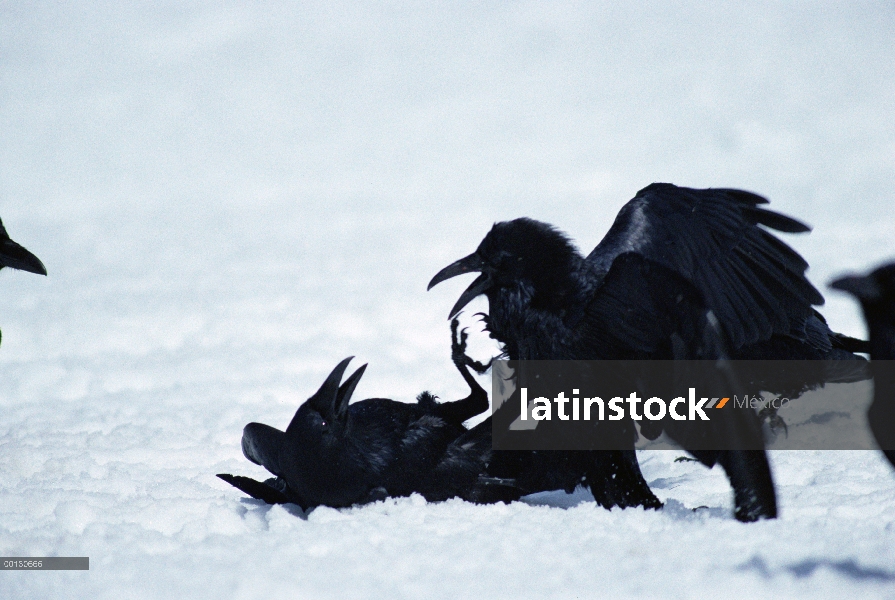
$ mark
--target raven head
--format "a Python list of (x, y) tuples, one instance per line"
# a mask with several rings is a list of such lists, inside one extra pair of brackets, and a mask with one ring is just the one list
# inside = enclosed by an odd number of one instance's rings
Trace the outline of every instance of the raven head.
[(895, 261), (879, 268), (864, 276), (854, 275), (842, 277), (830, 283), (831, 288), (847, 292), (853, 296), (860, 302), (868, 320), (875, 318), (890, 322), (895, 322)]
[(33, 254), (10, 238), (0, 219), (0, 269), (7, 267), (43, 275), (47, 275), (46, 269), (40, 260)]
[(340, 385), (341, 379), (352, 357), (348, 357), (337, 365), (317, 392), (299, 407), (286, 430), (277, 458), (278, 463), (291, 494), (305, 506), (349, 506), (364, 494), (366, 483), (363, 476), (363, 457), (359, 460), (354, 442), (348, 405), (355, 388), (364, 372), (366, 364), (359, 368)]
[(482, 241), (475, 252), (447, 266), (434, 276), (428, 285), (428, 289), (447, 279), (470, 272), (481, 273), (463, 293), (450, 311), (449, 320), (474, 298), (482, 294), (487, 294), (491, 303), (499, 290), (516, 287), (528, 287), (532, 305), (541, 308), (561, 308), (575, 289), (575, 276), (579, 270), (582, 258), (567, 236), (548, 224), (527, 218), (520, 218), (515, 220), (496, 223)]
[(302, 438), (302, 442), (306, 447), (331, 446), (340, 442), (347, 426), (349, 401), (366, 368), (366, 364), (358, 369), (340, 386), (342, 376), (353, 357), (348, 357), (339, 363), (327, 378), (319, 390), (300, 406), (286, 431), (288, 438)]

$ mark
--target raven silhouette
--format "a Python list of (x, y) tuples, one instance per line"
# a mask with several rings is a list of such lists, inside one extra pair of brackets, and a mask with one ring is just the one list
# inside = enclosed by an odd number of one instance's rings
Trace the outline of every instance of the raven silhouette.
[[(0, 269), (7, 267), (43, 275), (47, 275), (47, 271), (41, 261), (33, 254), (19, 244), (11, 239), (1, 220), (0, 221)], [(0, 340), (2, 340), (2, 334), (0, 334)]]
[[(484, 326), (510, 360), (594, 360), (707, 358), (760, 359), (856, 359), (854, 353), (868, 350), (865, 342), (832, 332), (814, 306), (824, 303), (821, 295), (805, 277), (806, 261), (767, 230), (795, 233), (810, 231), (805, 224), (762, 207), (768, 200), (753, 193), (732, 189), (691, 189), (658, 182), (643, 189), (623, 207), (602, 242), (585, 258), (565, 235), (549, 224), (525, 218), (496, 223), (474, 252), (439, 271), (429, 283), (429, 289), (450, 278), (472, 272), (480, 273), (455, 303), (448, 316), (453, 317), (474, 298), (484, 294), (490, 303)], [(720, 462), (734, 487), (736, 518), (746, 521), (776, 517), (776, 501), (769, 466), (763, 450), (691, 452), (708, 467)], [(633, 456), (633, 441), (621, 457), (593, 451), (594, 473), (609, 472), (639, 489), (646, 485)], [(599, 503), (612, 506), (612, 499), (601, 500), (604, 488), (617, 485), (593, 475), (587, 482)], [(702, 344), (709, 331), (719, 344)], [(641, 494), (647, 507), (652, 505), (648, 495)]]
[(33, 254), (19, 244), (11, 239), (1, 220), (0, 221), (0, 269), (7, 267), (42, 275), (47, 275), (46, 269), (40, 260)]
[(486, 440), (456, 441), (467, 430), (462, 423), (488, 409), (488, 396), (466, 368), (471, 361), (465, 353), (467, 335), (465, 331), (458, 333), (455, 319), (452, 324), (452, 359), (470, 387), (470, 395), (459, 401), (439, 403), (427, 392), (420, 393), (414, 405), (377, 397), (348, 404), (367, 365), (362, 366), (342, 383), (342, 377), (352, 357), (346, 358), (335, 367), (318, 391), (299, 407), (285, 432), (261, 423), (250, 423), (243, 429), (242, 450), (247, 459), (266, 468), (275, 477), (262, 482), (246, 477), (221, 473), (218, 477), (257, 499), (270, 503), (295, 503), (307, 510), (316, 506), (346, 507), (416, 492), (433, 501), (456, 497), (482, 503), (517, 499), (521, 494), (513, 481), (480, 476), (481, 467), (491, 450)]
[(830, 283), (830, 287), (849, 293), (859, 301), (868, 328), (872, 371), (874, 375), (874, 398), (868, 413), (868, 420), (873, 434), (888, 460), (895, 466), (895, 367), (895, 317), (895, 261), (884, 265), (865, 275), (852, 275), (839, 278)]

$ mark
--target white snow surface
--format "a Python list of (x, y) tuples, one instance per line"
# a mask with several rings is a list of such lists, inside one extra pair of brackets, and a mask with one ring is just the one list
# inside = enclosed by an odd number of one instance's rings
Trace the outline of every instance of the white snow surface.
[[(468, 281), (462, 277), (425, 292), (426, 283), (442, 266), (471, 252), (493, 222), (526, 215), (555, 223), (588, 252), (602, 237), (621, 205), (652, 181), (747, 188), (771, 198), (771, 207), (812, 224), (813, 234), (784, 238), (811, 262), (810, 278), (822, 291), (833, 274), (865, 269), (895, 255), (895, 50), (895, 10), (891, 2), (742, 3), (670, 2), (338, 3), (0, 2), (0, 215), (12, 236), (45, 261), (48, 278), (6, 269), (0, 272), (0, 556), (90, 556), (90, 571), (0, 572), (0, 598), (870, 598), (895, 596), (895, 473), (877, 452), (771, 452), (781, 518), (751, 525), (733, 521), (730, 487), (720, 470), (674, 461), (678, 452), (640, 452), (644, 476), (666, 505), (662, 511), (602, 510), (586, 492), (539, 494), (510, 505), (476, 506), (456, 500), (432, 505), (415, 496), (344, 510), (265, 506), (214, 477), (219, 471), (264, 478), (264, 471), (241, 457), (240, 430), (251, 420), (282, 427), (341, 358), (371, 363), (354, 397), (383, 396), (408, 401), (425, 388), (449, 400), (466, 394), (449, 360), (448, 310)], [(823, 311), (835, 330), (864, 336), (859, 314), (849, 299), (831, 294)], [(471, 314), (487, 306), (481, 299), (465, 311), (474, 355), (485, 358), (495, 351)]]

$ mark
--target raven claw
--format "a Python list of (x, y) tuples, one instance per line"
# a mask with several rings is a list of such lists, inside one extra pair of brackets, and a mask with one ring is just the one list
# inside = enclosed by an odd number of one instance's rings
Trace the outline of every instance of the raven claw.
[(779, 415), (776, 409), (769, 404), (763, 408), (758, 412), (758, 416), (761, 422), (767, 422), (771, 431), (775, 436), (778, 435), (780, 430), (782, 429), (784, 436), (788, 438), (788, 427), (785, 421)]
[(497, 357), (493, 357), (489, 359), (487, 363), (482, 363), (474, 360), (466, 356), (467, 364), (469, 366), (479, 374), (483, 374), (489, 370)]
[(467, 328), (463, 328), (458, 335), (459, 322), (456, 317), (451, 321), (452, 341), (452, 359), (455, 365), (459, 368), (466, 366), (470, 367), (480, 375), (488, 371), (497, 357), (493, 357), (486, 363), (482, 363), (473, 359), (466, 354), (467, 343), (468, 337)]

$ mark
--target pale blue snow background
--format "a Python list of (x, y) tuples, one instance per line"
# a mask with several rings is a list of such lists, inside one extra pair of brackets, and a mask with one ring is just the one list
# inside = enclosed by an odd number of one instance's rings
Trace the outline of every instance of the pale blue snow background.
[[(417, 497), (341, 511), (318, 509), (305, 520), (292, 511), (248, 500), (213, 475), (223, 471), (263, 477), (263, 471), (241, 457), (241, 426), (252, 420), (283, 426), (339, 360), (351, 354), (371, 364), (356, 394), (409, 400), (426, 387), (445, 398), (461, 397), (464, 385), (449, 363), (448, 310), (468, 280), (424, 290), (436, 270), (471, 251), (494, 221), (525, 215), (555, 223), (588, 251), (599, 241), (622, 204), (650, 182), (740, 187), (768, 196), (774, 208), (812, 224), (812, 235), (786, 237), (811, 263), (810, 277), (821, 289), (833, 275), (895, 257), (895, 6), (890, 2), (730, 3), (375, 3), (0, 2), (0, 214), (12, 236), (43, 259), (50, 277), (0, 271), (0, 556), (89, 555), (90, 572), (0, 572), (3, 598), (545, 598), (892, 597), (895, 593), (895, 475), (875, 452), (773, 453), (782, 518), (749, 526), (732, 521), (729, 486), (721, 473), (674, 460), (676, 453), (642, 453), (644, 474), (667, 506), (662, 512), (603, 511), (585, 493), (540, 495), (509, 506), (479, 507), (456, 501), (430, 506)], [(863, 326), (852, 302), (831, 294), (824, 313), (836, 330), (863, 336)], [(484, 359), (494, 346), (476, 333), (472, 349)]]

